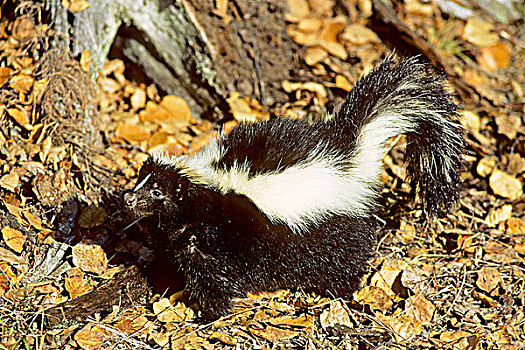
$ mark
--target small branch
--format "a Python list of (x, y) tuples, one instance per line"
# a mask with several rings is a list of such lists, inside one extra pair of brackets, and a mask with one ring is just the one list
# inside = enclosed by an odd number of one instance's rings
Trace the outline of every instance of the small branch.
[(68, 323), (74, 321), (84, 321), (96, 313), (110, 313), (114, 305), (119, 305), (124, 308), (139, 304), (144, 304), (150, 292), (146, 279), (141, 274), (136, 266), (130, 266), (92, 291), (76, 298), (48, 309), (44, 312), (49, 326), (52, 327), (61, 323)]

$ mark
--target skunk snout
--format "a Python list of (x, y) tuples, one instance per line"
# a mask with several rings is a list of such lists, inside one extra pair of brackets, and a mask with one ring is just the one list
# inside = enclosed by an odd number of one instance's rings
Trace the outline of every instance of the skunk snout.
[(133, 208), (136, 206), (137, 202), (137, 197), (135, 193), (131, 192), (125, 192), (123, 196), (125, 205), (129, 208)]

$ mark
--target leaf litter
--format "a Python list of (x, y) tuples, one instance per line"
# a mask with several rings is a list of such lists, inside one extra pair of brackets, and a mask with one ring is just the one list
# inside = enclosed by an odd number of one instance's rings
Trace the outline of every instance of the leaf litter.
[[(39, 7), (25, 1), (15, 18), (1, 20), (0, 115), (0, 177), (2, 240), (0, 249), (1, 345), (7, 348), (25, 347), (99, 349), (124, 344), (133, 348), (305, 348), (362, 348), (380, 346), (392, 348), (493, 349), (520, 349), (525, 341), (524, 289), (525, 217), (523, 182), (525, 176), (524, 75), (521, 69), (524, 56), (523, 33), (488, 16), (477, 16), (464, 20), (444, 17), (435, 4), (414, 0), (400, 3), (398, 16), (451, 60), (462, 78), (484, 99), (464, 105), (463, 120), (469, 144), (463, 196), (457, 211), (431, 225), (424, 223), (417, 207), (405, 206), (410, 190), (403, 180), (403, 138), (399, 139), (386, 159), (383, 225), (376, 256), (371, 263), (371, 271), (351, 301), (324, 297), (299, 290), (250, 295), (238, 301), (231, 315), (208, 324), (196, 323), (197, 308), (184, 297), (184, 291), (169, 295), (153, 295), (147, 304), (121, 310), (117, 304), (109, 315), (96, 314), (82, 323), (47, 329), (35, 322), (34, 314), (87, 293), (114, 276), (109, 270), (122, 264), (124, 255), (143, 263), (151, 260), (146, 244), (125, 235), (117, 241), (110, 239), (112, 207), (103, 201), (103, 188), (110, 189), (129, 185), (150, 152), (159, 151), (178, 155), (198, 150), (217, 134), (220, 126), (192, 115), (186, 102), (178, 96), (161, 95), (154, 84), (147, 85), (128, 80), (124, 62), (109, 59), (94, 86), (90, 77), (91, 61), (89, 50), (76, 58), (54, 52), (47, 46), (53, 35), (49, 26), (37, 22)], [(301, 59), (323, 81), (282, 81), (281, 88), (290, 95), (290, 102), (278, 107), (283, 116), (306, 117), (305, 106), (323, 109), (333, 93), (347, 92), (359, 77), (373, 67), (388, 50), (371, 25), (373, 11), (372, 0), (347, 1), (340, 7), (333, 1), (289, 1), (287, 33), (306, 49)], [(72, 247), (72, 260), (35, 283), (25, 280), (37, 256), (56, 243)], [(233, 91), (227, 101), (234, 119), (221, 126), (227, 131), (238, 123), (267, 119), (270, 113), (255, 100)], [(226, 20), (231, 10), (227, 2), (217, 2), (217, 14)], [(83, 0), (63, 3), (73, 11), (83, 11), (89, 4)], [(80, 207), (62, 204), (73, 194), (86, 204)], [(60, 204), (62, 210), (49, 215), (49, 209)], [(103, 132), (104, 138), (89, 137)]]

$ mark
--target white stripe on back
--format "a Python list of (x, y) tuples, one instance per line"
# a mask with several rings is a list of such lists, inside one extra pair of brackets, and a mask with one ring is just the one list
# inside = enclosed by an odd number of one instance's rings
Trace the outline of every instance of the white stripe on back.
[(308, 230), (310, 226), (315, 225), (334, 215), (343, 215), (357, 217), (366, 213), (376, 202), (378, 180), (382, 167), (382, 158), (386, 152), (385, 143), (389, 138), (411, 130), (414, 124), (402, 115), (390, 112), (376, 117), (361, 130), (357, 147), (351, 155), (341, 154), (322, 145), (312, 150), (309, 159), (284, 169), (257, 175), (250, 174), (250, 161), (236, 162), (228, 169), (217, 168), (214, 164), (220, 160), (226, 151), (221, 144), (221, 137), (213, 141), (198, 153), (186, 158), (181, 157), (173, 158), (156, 156), (160, 162), (180, 168), (182, 172), (186, 172), (197, 176), (199, 181), (224, 193), (232, 191), (246, 196), (273, 222), (285, 224), (294, 232), (299, 234)]

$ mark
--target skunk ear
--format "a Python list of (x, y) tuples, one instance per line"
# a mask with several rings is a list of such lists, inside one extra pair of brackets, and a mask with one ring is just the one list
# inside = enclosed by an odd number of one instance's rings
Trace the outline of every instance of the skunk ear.
[(142, 177), (143, 177), (152, 172), (153, 169), (155, 164), (153, 160), (150, 156), (142, 165), (139, 172), (139, 176), (138, 180)]

